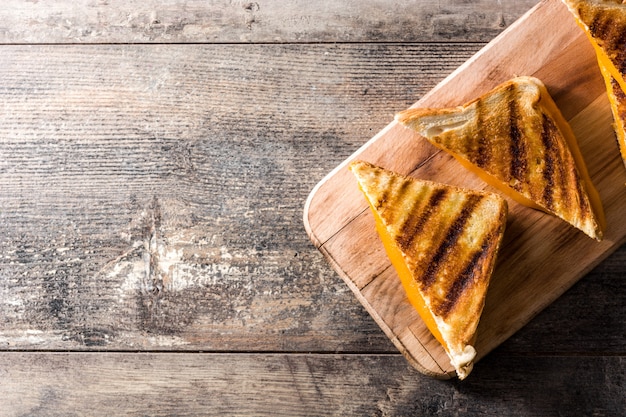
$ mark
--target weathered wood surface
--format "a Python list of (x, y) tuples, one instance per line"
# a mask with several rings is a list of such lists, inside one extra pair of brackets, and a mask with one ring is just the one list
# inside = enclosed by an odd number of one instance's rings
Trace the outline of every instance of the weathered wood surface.
[[(390, 121), (394, 113), (416, 101), (499, 32), (500, 11), (507, 25), (537, 2), (416, 2), (413, 17), (400, 3), (378, 1), (306, 3), (261, 2), (249, 29), (244, 2), (161, 2), (155, 17), (150, 2), (4, 2), (0, 14), (0, 323), (0, 414), (12, 416), (75, 415), (203, 415), (409, 415), (413, 414), (468, 415), (624, 415), (625, 282), (626, 248), (619, 249), (514, 336), (481, 361), (468, 382), (435, 381), (414, 372), (309, 241), (301, 221), (304, 201), (316, 182)], [(310, 26), (288, 23), (285, 16), (314, 16)], [(193, 22), (185, 34), (174, 30), (178, 16)], [(410, 35), (393, 22), (410, 19)], [(456, 22), (467, 22), (464, 31), (452, 33)], [(550, 390), (534, 383), (545, 380)]]
[(510, 1), (484, 0), (470, 2), (458, 0), (451, 1), (421, 0), (397, 1), (371, 0), (367, 1), (349, 0), (296, 1), (266, 0), (257, 1), (239, 0), (133, 1), (117, 0), (57, 0), (53, 1), (4, 0), (0, 9), (0, 43), (165, 43), (204, 42), (234, 43), (245, 42), (394, 42), (455, 41), (488, 42), (535, 4), (537, 0)]
[(114, 354), (20, 353), (0, 354), (0, 377), (11, 384), (0, 384), (0, 405), (3, 417), (42, 416), (181, 416), (376, 416), (525, 416), (623, 416), (626, 408), (623, 392), (623, 377), (626, 367), (624, 357), (582, 357), (518, 356), (506, 358), (493, 355), (463, 383), (425, 378), (407, 365), (405, 360), (398, 355), (284, 354)]
[[(376, 349), (389, 346), (308, 241), (302, 223), (303, 202), (316, 181), (388, 121), (395, 109), (401, 109), (477, 50), (476, 45), (367, 45), (356, 46), (328, 45), (289, 45), (6, 46), (0, 66), (2, 117), (0, 128), (2, 163), (0, 210), (3, 282), (1, 342), (13, 349), (71, 349), (97, 347), (120, 349), (354, 350), (372, 338)], [(437, 72), (430, 69), (445, 56)]]

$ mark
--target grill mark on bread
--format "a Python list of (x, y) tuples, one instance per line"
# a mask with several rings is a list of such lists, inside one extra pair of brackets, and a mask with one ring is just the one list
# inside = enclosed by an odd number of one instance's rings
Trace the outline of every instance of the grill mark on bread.
[(385, 186), (381, 186), (379, 178), (374, 179), (377, 183), (377, 184), (382, 190), (380, 197), (376, 202), (375, 207), (376, 209), (380, 209), (384, 203), (388, 200), (390, 194), (394, 188), (394, 184), (396, 179), (394, 175), (388, 179), (389, 183)]
[(483, 100), (478, 100), (475, 105), (476, 116), (477, 124), (477, 129), (478, 143), (476, 151), (476, 159), (475, 163), (480, 167), (486, 167), (490, 159), (491, 155), (490, 148), (488, 145), (485, 132), (485, 127), (483, 122), (484, 118), (484, 109)]
[(623, 25), (616, 23), (611, 13), (603, 10), (600, 12), (606, 23), (603, 26), (604, 31), (602, 35), (609, 50), (613, 51), (615, 55), (609, 57), (613, 62), (620, 73), (623, 73), (626, 68), (626, 64), (625, 60), (626, 56), (623, 46), (626, 42), (626, 33), (624, 30)]
[[(580, 216), (581, 220), (586, 221), (586, 219), (593, 218), (593, 212), (589, 200), (584, 198), (578, 202), (580, 211)], [(583, 184), (581, 180), (577, 180), (575, 181), (576, 187), (576, 195), (585, 195), (585, 190)], [(571, 193), (567, 193), (567, 202), (568, 206), (574, 203), (574, 196), (571, 195)], [(574, 169), (573, 175), (577, 179), (579, 178), (578, 172)]]
[(518, 105), (518, 101), (515, 96), (517, 93), (517, 88), (514, 84), (510, 84), (506, 90), (507, 98), (509, 105), (509, 123), (510, 151), (511, 159), (510, 174), (512, 178), (520, 182), (524, 180), (527, 166), (526, 157), (526, 152), (519, 124), (520, 118)]
[[(611, 77), (611, 85), (613, 90), (613, 94), (619, 103), (626, 101), (626, 95), (623, 91), (618, 83), (615, 78)], [(618, 114), (621, 119), (626, 119), (626, 106), (621, 105), (618, 109)]]
[[(376, 209), (381, 209), (382, 206), (386, 204), (389, 206), (396, 206), (404, 199), (406, 195), (411, 193), (410, 187), (411, 183), (408, 181), (403, 181), (397, 176), (395, 175), (388, 178), (388, 184), (378, 184), (378, 188), (382, 189), (380, 198), (376, 201)], [(391, 215), (395, 218), (400, 214), (395, 211), (390, 211)], [(411, 207), (412, 212), (416, 207)]]
[(579, 187), (579, 182), (576, 167), (572, 164), (569, 165), (565, 164), (559, 164), (557, 167), (557, 173), (554, 178), (559, 181), (556, 185), (555, 191), (559, 191), (560, 198), (559, 201), (562, 207), (561, 210), (568, 213), (575, 214), (578, 203), (577, 199), (573, 196), (573, 192), (580, 196), (581, 189)]
[[(609, 57), (619, 71), (624, 74), (626, 67), (626, 51), (624, 51), (622, 46), (626, 43), (626, 33), (622, 30), (622, 25), (615, 24), (611, 9), (604, 9), (599, 6), (593, 6), (586, 11), (594, 15), (588, 27), (592, 36), (597, 39), (603, 48), (608, 51), (614, 51), (616, 55)], [(582, 15), (583, 11), (579, 9), (579, 14)]]
[(479, 267), (484, 263), (484, 259), (489, 252), (489, 242), (492, 237), (491, 234), (487, 234), (483, 239), (479, 249), (474, 252), (465, 265), (448, 290), (444, 301), (435, 307), (435, 313), (445, 319), (454, 309), (466, 289), (471, 288), (476, 278), (478, 272), (479, 276), (481, 271), (477, 271), (477, 267)]
[[(607, 32), (609, 20), (606, 15), (599, 10), (592, 11), (590, 12), (594, 13), (592, 21), (589, 25), (589, 29), (591, 33), (594, 37), (604, 38)], [(579, 10), (580, 15), (581, 10)]]
[(617, 46), (618, 53), (616, 57), (616, 62), (620, 65), (617, 65), (619, 72), (623, 74), (626, 67), (626, 51), (624, 51), (623, 45), (626, 45), (626, 31), (622, 30), (624, 29), (615, 27), (613, 31), (617, 31), (616, 36), (612, 37), (613, 45)]
[(545, 185), (542, 198), (547, 208), (553, 211), (554, 207), (554, 198), (555, 186), (554, 182), (555, 168), (554, 148), (555, 146), (553, 138), (556, 132), (556, 127), (548, 117), (544, 113), (542, 126), (541, 139), (545, 150), (544, 157), (543, 180), (545, 181)]
[(481, 195), (470, 195), (458, 216), (454, 220), (446, 232), (444, 239), (436, 249), (422, 278), (421, 287), (425, 292), (436, 280), (436, 276), (437, 272), (444, 263), (448, 254), (463, 232), (466, 224), (475, 209), (483, 198)]
[[(407, 219), (400, 228), (401, 231), (396, 242), (401, 249), (406, 252), (410, 251), (415, 239), (421, 232), (427, 222), (437, 210), (441, 202), (445, 200), (448, 192), (444, 189), (436, 189), (430, 196), (424, 211), (419, 216), (413, 215), (409, 215)], [(417, 200), (414, 207), (411, 210), (412, 213), (420, 202)]]

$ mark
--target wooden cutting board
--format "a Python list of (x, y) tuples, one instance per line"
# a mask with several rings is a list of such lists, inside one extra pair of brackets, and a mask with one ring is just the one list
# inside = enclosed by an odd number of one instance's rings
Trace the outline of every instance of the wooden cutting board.
[[(509, 201), (510, 212), (505, 236), (491, 283), (479, 328), (476, 348), (480, 359), (517, 331), (623, 243), (626, 239), (626, 170), (621, 159), (612, 126), (613, 121), (605, 88), (591, 45), (561, 1), (551, 0), (541, 2), (465, 63), (414, 105), (425, 107), (457, 106), (476, 97), (516, 75), (532, 75), (542, 80), (576, 134), (585, 161), (603, 202), (607, 223), (604, 241), (597, 242), (556, 218)], [(445, 153), (437, 150), (422, 138), (392, 121), (390, 124), (324, 178), (311, 193), (304, 209), (304, 224), (310, 237), (394, 344), (415, 368), (428, 375), (443, 378), (454, 376), (454, 371), (444, 350), (431, 334), (409, 303), (398, 278), (386, 255), (376, 232), (373, 217), (347, 165), (354, 159), (362, 159), (406, 175), (477, 189), (490, 188)]]

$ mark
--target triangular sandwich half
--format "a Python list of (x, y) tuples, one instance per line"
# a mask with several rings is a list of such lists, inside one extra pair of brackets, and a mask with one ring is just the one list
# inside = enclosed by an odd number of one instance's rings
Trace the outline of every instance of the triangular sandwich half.
[(599, 196), (592, 183), (571, 128), (560, 112), (543, 83), (535, 77), (516, 77), (462, 106), (442, 109), (414, 108), (403, 111), (396, 116), (396, 120), (407, 127), (413, 129), (436, 146), (450, 153), (465, 166), (502, 192), (520, 203), (555, 215), (597, 240), (602, 240), (604, 219), (602, 206)]
[(621, 1), (596, 1), (563, 0), (579, 25), (585, 32), (595, 50), (599, 66), (606, 84), (608, 97), (610, 102), (614, 120), (614, 128), (623, 160), (626, 165), (626, 133), (625, 129), (626, 113), (626, 77), (626, 5)]
[(473, 346), (489, 283), (506, 224), (507, 208), (506, 200), (496, 194), (462, 189), (448, 185), (406, 177), (362, 161), (356, 161), (349, 165), (374, 214), (377, 230), (389, 257), (398, 274), (410, 302), (418, 312), (433, 335), (444, 347), (460, 379), (465, 378), (472, 370), (476, 352)]
[(626, 92), (626, 5), (620, 0), (562, 0), (576, 19), (577, 23), (581, 26), (589, 38), (595, 50), (601, 66), (605, 67), (621, 87)]

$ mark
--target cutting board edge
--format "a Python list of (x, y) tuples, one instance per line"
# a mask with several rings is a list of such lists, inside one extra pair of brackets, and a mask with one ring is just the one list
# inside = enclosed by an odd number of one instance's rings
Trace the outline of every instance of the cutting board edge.
[[(346, 169), (351, 162), (357, 159), (359, 155), (365, 151), (381, 137), (383, 136), (398, 123), (394, 120), (389, 123), (374, 136), (361, 146), (347, 158), (328, 173), (318, 182), (310, 192), (305, 201), (303, 212), (303, 221), (305, 230), (309, 238), (317, 249), (321, 248), (325, 242), (322, 242), (317, 236), (314, 231), (309, 218), (311, 206), (320, 189), (337, 175), (342, 170)], [(366, 208), (365, 201), (363, 207)]]
[(560, 291), (555, 291), (552, 298), (548, 298), (534, 310), (529, 313), (525, 320), (519, 322), (519, 326), (515, 328), (511, 328), (500, 336), (488, 350), (482, 349), (478, 354), (476, 362), (479, 361), (527, 325), (549, 306), (562, 296), (584, 278), (623, 245), (626, 244), (626, 235), (619, 239), (614, 241), (609, 248), (602, 252), (602, 254), (589, 263), (565, 285), (561, 286)]
[(384, 333), (412, 367), (422, 374), (437, 379), (446, 380), (452, 378), (456, 375), (454, 371), (450, 372), (446, 372), (440, 366), (438, 371), (430, 368), (422, 363), (419, 358), (415, 357), (407, 347), (393, 331), (376, 310), (350, 277), (333, 258), (331, 254), (324, 250), (323, 246), (318, 249), (335, 271), (349, 288), (356, 298), (374, 320)]

